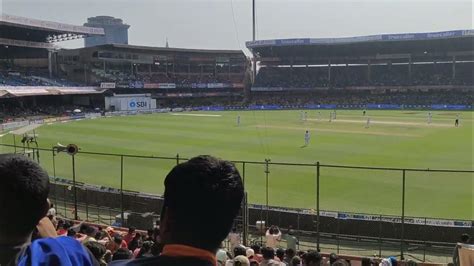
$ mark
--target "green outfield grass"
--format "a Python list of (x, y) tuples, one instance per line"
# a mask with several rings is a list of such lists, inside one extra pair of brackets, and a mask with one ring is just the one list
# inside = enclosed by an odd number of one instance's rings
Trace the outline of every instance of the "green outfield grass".
[[(432, 124), (427, 124), (427, 111), (368, 111), (371, 121), (370, 128), (365, 128), (365, 120), (361, 111), (337, 111), (337, 120), (329, 122), (329, 111), (321, 111), (321, 120), (316, 110), (309, 110), (308, 122), (300, 121), (300, 111), (289, 111), (195, 112), (191, 113), (143, 115), (137, 116), (104, 118), (46, 125), (38, 130), (40, 147), (49, 148), (58, 142), (65, 144), (75, 143), (84, 151), (141, 155), (151, 156), (190, 157), (201, 154), (209, 154), (232, 160), (262, 161), (267, 157), (271, 162), (316, 163), (383, 167), (473, 170), (473, 112), (460, 112), (461, 125), (458, 129), (454, 127), (455, 112), (434, 111)], [(321, 209), (369, 213), (401, 215), (402, 171), (361, 170), (321, 168)], [(444, 173), (406, 172), (406, 215), (466, 219), (474, 219), (474, 175), (469, 173)], [(315, 167), (269, 165), (269, 205), (307, 208), (315, 208), (316, 194)], [(163, 192), (163, 180), (167, 172), (176, 164), (176, 160), (124, 158), (124, 189), (160, 194)], [(79, 154), (76, 157), (78, 181), (119, 188), (120, 183), (120, 157)], [(264, 165), (245, 164), (245, 183), (251, 203), (265, 203), (265, 181)], [(56, 156), (56, 176), (71, 178), (71, 159), (64, 154)], [(43, 151), (40, 158), (42, 164), (52, 176), (52, 155)], [(302, 147), (306, 128), (312, 133), (309, 147)], [(1, 138), (4, 143), (12, 144), (12, 137), (8, 135)], [(241, 116), (241, 126), (236, 125), (237, 114)], [(242, 171), (243, 164), (239, 163), (238, 168)]]

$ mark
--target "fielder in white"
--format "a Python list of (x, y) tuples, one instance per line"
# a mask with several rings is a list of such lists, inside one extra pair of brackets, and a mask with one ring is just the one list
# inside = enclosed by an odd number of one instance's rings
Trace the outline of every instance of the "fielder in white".
[(370, 118), (369, 116), (367, 119), (365, 128), (369, 128), (370, 126), (370, 121), (371, 123)]
[(306, 130), (304, 137), (305, 145), (303, 146), (308, 146), (309, 144), (310, 138), (310, 134), (308, 130)]
[(428, 124), (431, 124), (432, 122), (432, 114), (430, 111), (428, 114)]
[(237, 126), (240, 126), (241, 120), (241, 118), (239, 114), (237, 117)]

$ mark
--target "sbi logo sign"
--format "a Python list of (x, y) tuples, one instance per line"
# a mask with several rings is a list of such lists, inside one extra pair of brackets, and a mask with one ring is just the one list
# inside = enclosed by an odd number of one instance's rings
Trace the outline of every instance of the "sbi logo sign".
[(146, 108), (147, 106), (147, 102), (145, 101), (138, 101), (134, 99), (132, 99), (129, 104), (129, 106), (131, 109), (140, 108)]

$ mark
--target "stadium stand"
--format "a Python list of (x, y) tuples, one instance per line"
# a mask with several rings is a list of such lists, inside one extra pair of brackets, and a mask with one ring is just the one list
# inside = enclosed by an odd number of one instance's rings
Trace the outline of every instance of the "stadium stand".
[(307, 39), (261, 40), (246, 43), (256, 59), (259, 70), (252, 88), (253, 103), (306, 104), (334, 103), (347, 104), (389, 104), (471, 104), (474, 68), (474, 58), (472, 53), (473, 37), (472, 30), (430, 33), (400, 34), (324, 39)]

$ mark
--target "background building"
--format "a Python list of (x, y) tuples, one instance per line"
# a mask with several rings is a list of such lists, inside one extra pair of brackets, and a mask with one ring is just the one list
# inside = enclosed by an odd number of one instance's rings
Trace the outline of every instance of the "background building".
[(95, 17), (90, 17), (84, 25), (85, 26), (90, 27), (103, 28), (105, 32), (105, 36), (96, 36), (85, 38), (85, 47), (89, 47), (94, 46), (106, 44), (128, 44), (128, 31), (129, 25), (123, 23), (122, 19), (116, 18), (109, 16), (97, 16)]

